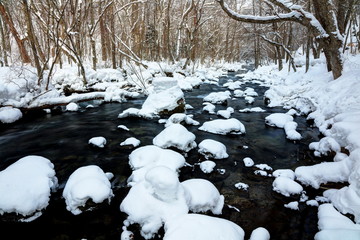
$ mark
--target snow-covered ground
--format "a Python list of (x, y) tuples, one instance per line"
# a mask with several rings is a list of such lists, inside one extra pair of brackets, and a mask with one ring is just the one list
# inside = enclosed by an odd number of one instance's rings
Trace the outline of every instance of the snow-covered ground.
[[(344, 70), (342, 76), (334, 81), (330, 72), (328, 72), (323, 58), (312, 61), (312, 65), (306, 75), (304, 67), (297, 68), (297, 72), (289, 72), (285, 69), (279, 72), (275, 65), (261, 67), (255, 71), (242, 74), (244, 80), (261, 79), (264, 85), (271, 87), (264, 95), (270, 100), (269, 106), (282, 106), (286, 109), (294, 108), (302, 114), (308, 114), (307, 118), (312, 120), (325, 137), (318, 142), (311, 143), (309, 147), (313, 150), (315, 156), (327, 155), (331, 152), (335, 154), (334, 162), (327, 162), (309, 166), (298, 167), (295, 171), (295, 179), (305, 185), (310, 185), (315, 188), (319, 188), (321, 184), (329, 182), (348, 182), (350, 186), (337, 189), (326, 190), (324, 194), (340, 213), (354, 215), (356, 223), (360, 223), (360, 136), (360, 63), (360, 56), (347, 55), (344, 60)], [(338, 234), (349, 239), (359, 239), (359, 231), (339, 230), (332, 220), (329, 224), (319, 224), (321, 231), (314, 239), (337, 239)], [(327, 219), (323, 213), (325, 207), (320, 207), (319, 213), (320, 221)], [(287, 207), (296, 208), (295, 204), (291, 204)], [(294, 131), (296, 126), (291, 126)], [(333, 232), (337, 234), (332, 236)]]

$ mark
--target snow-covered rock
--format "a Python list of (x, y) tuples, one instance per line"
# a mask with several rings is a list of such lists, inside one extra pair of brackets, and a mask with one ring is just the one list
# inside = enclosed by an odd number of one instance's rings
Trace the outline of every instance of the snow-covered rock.
[(101, 203), (106, 200), (110, 203), (112, 197), (114, 196), (111, 188), (111, 184), (109, 180), (113, 177), (113, 173), (104, 173), (102, 169), (95, 165), (90, 165), (88, 166), (80, 167), (72, 173), (66, 183), (65, 187), (63, 191), (63, 196), (65, 200), (67, 210), (71, 212), (75, 215), (81, 214), (82, 212), (81, 207), (85, 207), (88, 200), (90, 200), (95, 203)]
[(12, 123), (22, 118), (23, 114), (22, 113), (18, 108), (8, 107), (1, 107), (0, 110), (0, 122), (5, 123)]
[(249, 157), (245, 157), (243, 160), (245, 166), (248, 167), (252, 167), (254, 165), (254, 161), (250, 158)]
[(190, 125), (199, 125), (199, 122), (194, 120), (193, 117), (193, 115), (187, 115), (183, 113), (174, 113), (176, 114), (172, 114), (165, 122), (165, 127), (167, 127), (173, 124), (177, 124), (184, 123)]
[(187, 130), (185, 127), (180, 124), (172, 124), (166, 128), (156, 136), (153, 140), (153, 144), (160, 147), (165, 148), (174, 147), (180, 150), (187, 152), (196, 147), (197, 145), (195, 141), (195, 135)]
[(234, 185), (237, 189), (242, 190), (243, 190), (247, 191), (249, 187), (249, 185), (245, 183), (239, 182)]
[(234, 118), (229, 118), (231, 119), (218, 119), (206, 122), (198, 129), (200, 130), (210, 132), (216, 134), (224, 135), (229, 134), (243, 134), (247, 131), (245, 131), (245, 126), (238, 120)]
[(125, 225), (128, 225), (136, 223), (140, 225), (141, 229), (141, 235), (146, 239), (152, 238), (167, 221), (181, 215), (188, 213), (189, 209), (185, 197), (184, 189), (180, 184), (176, 173), (172, 170), (163, 166), (159, 166), (151, 169), (147, 172), (144, 180), (132, 186), (129, 192), (120, 205), (120, 210), (128, 215)]
[(0, 214), (9, 213), (13, 213), (20, 214), (24, 216), (29, 216), (40, 212), (48, 206), (50, 199), (51, 191), (56, 190), (58, 183), (57, 177), (55, 175), (54, 165), (46, 158), (39, 156), (30, 155), (22, 158), (12, 164), (2, 171), (0, 173)]
[(272, 186), (273, 186), (273, 190), (285, 196), (289, 197), (290, 195), (299, 194), (303, 191), (303, 187), (299, 184), (293, 180), (289, 179), (291, 178), (281, 177), (281, 176), (274, 179)]
[(270, 240), (270, 234), (267, 229), (266, 229), (262, 227), (259, 227), (252, 231), (252, 232), (250, 236), (250, 239), (248, 240)]
[(295, 179), (295, 174), (293, 170), (289, 169), (278, 169), (276, 170), (271, 174), (275, 177), (285, 177), (290, 179), (293, 180)]
[(143, 180), (144, 180), (145, 174), (152, 168), (156, 166), (165, 166), (172, 170), (176, 172), (182, 167), (184, 166), (185, 162), (185, 158), (179, 153), (169, 149), (163, 149), (157, 146), (152, 145), (148, 145), (135, 149), (129, 156), (129, 164), (133, 171), (131, 175), (128, 180), (129, 185), (133, 185)]
[(209, 181), (204, 179), (190, 179), (180, 183), (184, 187), (187, 203), (189, 207), (189, 210), (195, 213), (211, 211), (214, 214), (221, 214), (224, 204), (224, 196), (220, 194), (216, 187)]
[(301, 134), (296, 131), (297, 125), (297, 123), (293, 121), (293, 117), (291, 115), (284, 113), (273, 113), (265, 118), (265, 123), (268, 125), (273, 127), (284, 128), (287, 138), (291, 140), (300, 140), (301, 138)]
[(227, 103), (227, 100), (231, 98), (231, 94), (230, 91), (225, 91), (223, 92), (213, 92), (209, 94), (205, 97), (204, 97), (203, 101), (205, 102), (209, 102), (213, 104), (222, 104)]
[(216, 108), (215, 105), (214, 105), (210, 103), (205, 102), (204, 104), (205, 106), (203, 107), (203, 111), (208, 112), (210, 114), (216, 114), (215, 109)]
[(205, 173), (211, 173), (214, 169), (216, 165), (216, 163), (212, 161), (208, 160), (202, 162), (198, 165), (200, 165), (200, 169)]
[(208, 158), (219, 159), (228, 158), (229, 156), (226, 151), (226, 146), (220, 142), (210, 139), (204, 139), (198, 146), (199, 148), (198, 152), (203, 155), (208, 159)]
[(354, 224), (350, 219), (345, 216), (341, 214), (330, 204), (321, 204), (318, 209), (318, 219), (319, 217), (318, 226), (320, 231), (315, 235), (315, 240), (338, 240), (336, 239), (349, 240), (360, 239), (360, 224)]
[(229, 107), (225, 110), (220, 110), (217, 112), (217, 116), (218, 115), (224, 118), (228, 119), (230, 118), (232, 113), (234, 113), (234, 109), (232, 107)]
[(284, 207), (294, 210), (299, 210), (299, 202), (297, 201), (293, 201), (291, 202), (287, 203), (289, 204), (284, 204)]
[(66, 111), (78, 111), (79, 109), (79, 105), (76, 103), (72, 102), (66, 105)]
[(124, 141), (120, 143), (120, 146), (124, 146), (131, 145), (134, 147), (138, 147), (140, 145), (141, 141), (133, 137), (129, 137), (131, 138), (128, 138)]
[(165, 227), (165, 231), (164, 240), (182, 240), (186, 239), (197, 240), (217, 240), (221, 239), (232, 240), (244, 240), (244, 233), (243, 229), (234, 223), (225, 219), (212, 217), (204, 215), (196, 214), (185, 214), (166, 222)]
[(267, 111), (259, 107), (255, 107), (253, 108), (245, 108), (238, 111), (244, 113), (253, 112), (265, 112)]
[(322, 155), (326, 156), (331, 152), (340, 152), (341, 148), (341, 147), (339, 144), (334, 138), (330, 137), (324, 137), (318, 142), (313, 142), (309, 144), (309, 149), (315, 151), (314, 154), (315, 156), (319, 156), (320, 157)]
[(94, 137), (90, 139), (89, 138), (88, 144), (90, 144), (94, 146), (96, 146), (100, 148), (104, 148), (104, 146), (105, 146), (107, 142), (105, 138), (101, 136), (97, 137)]

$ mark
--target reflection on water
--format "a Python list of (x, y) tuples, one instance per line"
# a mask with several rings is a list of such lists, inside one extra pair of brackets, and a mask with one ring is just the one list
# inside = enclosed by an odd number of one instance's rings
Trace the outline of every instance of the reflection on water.
[[(132, 119), (117, 119), (117, 114), (130, 107), (140, 108), (144, 99), (120, 103), (105, 104), (89, 109), (85, 109), (86, 103), (82, 104), (83, 112), (68, 112), (57, 115), (46, 115), (23, 119), (18, 123), (0, 128), (0, 171), (25, 155), (41, 155), (51, 160), (54, 164), (60, 187), (59, 191), (53, 194), (49, 205), (41, 217), (30, 223), (15, 222), (4, 216), (0, 217), (1, 235), (9, 234), (13, 235), (12, 239), (35, 237), (39, 239), (119, 239), (123, 220), (127, 217), (119, 209), (119, 205), (127, 193), (126, 180), (131, 171), (128, 165), (128, 156), (132, 150), (118, 145), (128, 137), (135, 137), (141, 140), (141, 146), (152, 144), (152, 139), (163, 129), (163, 125), (157, 123), (157, 120)], [(317, 208), (300, 206), (300, 211), (295, 211), (284, 208), (284, 204), (295, 199), (283, 197), (271, 189), (273, 178), (254, 175), (255, 168), (245, 168), (242, 161), (243, 157), (250, 157), (257, 163), (266, 163), (274, 169), (287, 168), (295, 169), (295, 167), (315, 162), (307, 148), (309, 143), (318, 140), (319, 131), (308, 126), (304, 117), (296, 117), (295, 121), (299, 124), (298, 130), (304, 138), (296, 143), (287, 140), (283, 129), (276, 129), (265, 126), (264, 118), (272, 112), (285, 112), (280, 108), (266, 108), (262, 96), (267, 89), (254, 84), (247, 84), (242, 87), (253, 87), (259, 96), (251, 107), (261, 107), (268, 111), (264, 113), (241, 113), (237, 110), (249, 107), (242, 98), (230, 100), (227, 106), (216, 105), (218, 110), (231, 106), (236, 112), (231, 116), (240, 120), (246, 127), (246, 135), (221, 136), (197, 130), (198, 126), (187, 126), (188, 130), (195, 134), (197, 143), (209, 138), (225, 143), (230, 158), (223, 160), (216, 160), (217, 168), (226, 170), (223, 174), (216, 171), (210, 174), (204, 174), (197, 165), (183, 168), (180, 175), (181, 181), (191, 178), (205, 178), (213, 182), (224, 196), (226, 205), (220, 217), (228, 219), (240, 225), (245, 231), (247, 240), (252, 230), (261, 226), (268, 229), (272, 239), (312, 239), (317, 231)], [(106, 172), (111, 171), (115, 176), (112, 183), (115, 196), (110, 205), (104, 203), (94, 210), (75, 216), (66, 210), (64, 200), (61, 196), (66, 181), (70, 174), (78, 168), (89, 164), (96, 164)], [(195, 107), (186, 113), (194, 115), (194, 119), (201, 123), (219, 117), (202, 112), (202, 98), (212, 91), (223, 91), (227, 89), (214, 85), (203, 85), (198, 89), (186, 93), (186, 102)], [(100, 135), (107, 139), (107, 144), (104, 150), (88, 146), (88, 139)], [(195, 149), (189, 152), (186, 160), (191, 164), (198, 163), (201, 157)], [(249, 191), (238, 190), (233, 185), (238, 182), (243, 182), (249, 185)], [(230, 78), (236, 80), (236, 76), (232, 74), (221, 79), (221, 83)], [(130, 128), (129, 132), (116, 128), (121, 124)], [(320, 193), (313, 190), (308, 190), (309, 197), (313, 197)], [(228, 207), (227, 205), (235, 206), (240, 212)]]

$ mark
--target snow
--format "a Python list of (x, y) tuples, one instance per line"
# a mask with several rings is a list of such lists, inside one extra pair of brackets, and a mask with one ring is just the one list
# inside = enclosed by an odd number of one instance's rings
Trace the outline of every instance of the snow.
[(318, 209), (318, 226), (320, 231), (315, 235), (315, 240), (337, 240), (335, 239), (349, 240), (360, 239), (360, 225), (354, 223), (348, 218), (339, 213), (331, 204), (321, 204)]
[(254, 165), (254, 161), (250, 158), (249, 157), (245, 157), (243, 160), (245, 166), (248, 167), (252, 167)]
[(232, 81), (228, 81), (228, 82), (223, 84), (223, 86), (228, 88), (229, 90), (233, 90), (241, 88), (242, 83), (243, 84), (241, 81), (237, 81), (233, 82)]
[(243, 190), (247, 191), (249, 187), (249, 185), (245, 183), (239, 182), (234, 185), (237, 189), (242, 190)]
[(272, 171), (273, 170), (272, 167), (268, 166), (270, 165), (264, 164), (256, 164), (255, 167), (261, 169), (261, 170), (265, 170)]
[(239, 98), (244, 96), (244, 91), (238, 89), (234, 91), (234, 97)]
[(140, 109), (132, 108), (127, 109), (118, 115), (118, 118), (122, 118), (134, 116), (137, 117), (141, 117), (149, 119), (155, 118), (159, 116), (163, 112), (170, 112), (174, 110), (182, 104), (184, 104), (184, 94), (180, 88), (176, 84), (176, 86), (157, 92), (155, 91), (149, 94), (147, 98)]
[(204, 97), (203, 101), (205, 102), (209, 102), (213, 104), (223, 104), (227, 103), (227, 100), (231, 98), (231, 94), (230, 91), (225, 91), (223, 92), (213, 92), (209, 94), (205, 97)]
[(306, 200), (306, 205), (311, 206), (318, 207), (319, 205), (319, 203), (315, 200), (308, 200), (307, 202)]
[(166, 128), (156, 136), (153, 140), (153, 144), (162, 148), (165, 148), (174, 147), (180, 150), (187, 152), (196, 147), (197, 145), (195, 141), (195, 135), (187, 130), (185, 127), (180, 124), (172, 124)]
[(73, 102), (72, 102), (66, 105), (66, 111), (78, 111), (79, 109), (79, 105)]
[(185, 190), (185, 194), (188, 206), (189, 206), (189, 210), (195, 213), (211, 211), (214, 214), (221, 214), (224, 204), (224, 196), (220, 194), (216, 187), (209, 181), (204, 179), (191, 179), (181, 182), (181, 184)]
[(66, 204), (66, 209), (76, 216), (82, 213), (81, 208), (86, 206), (87, 201), (90, 200), (95, 203), (101, 203), (106, 200), (110, 203), (111, 198), (114, 196), (111, 188), (111, 184), (109, 180), (114, 176), (110, 173), (104, 173), (102, 169), (95, 165), (90, 165), (88, 166), (80, 167), (72, 173), (66, 183), (62, 196), (64, 197)]
[(289, 169), (278, 169), (276, 170), (271, 174), (275, 177), (285, 177), (290, 179), (293, 180), (295, 179), (295, 174), (293, 170)]
[(255, 98), (251, 96), (247, 96), (244, 98), (247, 104), (253, 104), (255, 102)]
[(248, 240), (270, 240), (270, 234), (267, 229), (266, 229), (262, 227), (259, 227), (252, 231), (252, 232), (250, 236), (250, 239)]
[(281, 177), (276, 177), (272, 184), (273, 188), (273, 190), (287, 197), (291, 196), (289, 195), (299, 194), (303, 191), (303, 187), (299, 184), (293, 180), (289, 179), (291, 178), (282, 177), (280, 176)]
[[(39, 156), (31, 155), (29, 156), (23, 157), (0, 172), (0, 214), (9, 213), (16, 213), (25, 216), (29, 216), (40, 212), (48, 206), (50, 199), (51, 191), (56, 190), (58, 183), (57, 178), (55, 175), (54, 165), (46, 158)], [(39, 217), (41, 214), (37, 214)]]
[(134, 147), (138, 147), (140, 144), (141, 143), (140, 140), (137, 139), (133, 137), (129, 137), (131, 138), (128, 138), (124, 141), (120, 143), (120, 146), (132, 145)]
[(255, 175), (266, 176), (272, 176), (266, 172), (267, 171), (261, 170), (255, 170), (254, 173)]
[(23, 115), (21, 111), (19, 109), (11, 107), (0, 107), (0, 122), (5, 123), (11, 123), (15, 122), (20, 119), (21, 119)]
[(88, 144), (90, 144), (94, 146), (96, 146), (100, 148), (104, 148), (104, 146), (105, 146), (107, 142), (105, 138), (101, 136), (97, 137), (95, 137), (91, 138), (88, 142)]
[(197, 214), (185, 214), (166, 222), (165, 227), (165, 235), (163, 240), (182, 240), (186, 239), (197, 240), (217, 240), (221, 239), (232, 240), (244, 240), (244, 233), (243, 229), (234, 223), (225, 219), (213, 217)]
[(284, 204), (284, 207), (288, 208), (292, 210), (299, 210), (299, 203), (296, 201), (292, 201), (294, 202), (289, 202), (288, 204)]
[(293, 121), (293, 117), (291, 115), (284, 113), (273, 113), (265, 118), (265, 123), (268, 125), (273, 127), (284, 128), (286, 134), (288, 139), (293, 140), (299, 140), (301, 139), (301, 135), (296, 131), (297, 125), (297, 123)]
[(226, 146), (220, 142), (210, 139), (206, 139), (201, 142), (200, 142), (198, 146), (199, 148), (198, 152), (203, 155), (204, 155), (206, 159), (212, 158), (215, 159), (221, 159), (228, 158), (229, 156), (226, 151)]
[(340, 162), (325, 162), (311, 166), (302, 166), (295, 169), (296, 179), (303, 184), (312, 186), (314, 188), (318, 189), (321, 184), (331, 182), (346, 182), (348, 179), (351, 171), (350, 166), (351, 166), (351, 162), (348, 157), (347, 159)]
[(176, 172), (182, 167), (184, 166), (185, 162), (185, 158), (180, 154), (172, 150), (168, 149), (163, 149), (157, 146), (152, 145), (148, 145), (135, 149), (129, 156), (129, 164), (133, 171), (131, 175), (128, 180), (129, 185), (133, 185), (143, 180), (147, 171), (152, 168), (156, 166), (165, 166)]
[(202, 172), (207, 173), (211, 173), (214, 169), (216, 165), (216, 163), (212, 161), (208, 160), (201, 162), (200, 165), (200, 170), (201, 168)]
[(152, 238), (158, 231), (162, 227), (163, 223), (180, 215), (187, 214), (189, 209), (185, 199), (183, 187), (179, 183), (176, 173), (172, 170), (163, 166), (158, 166), (149, 170), (146, 174), (144, 180), (132, 186), (129, 192), (120, 205), (120, 210), (128, 215), (128, 216), (124, 223), (127, 225), (138, 223), (141, 228), (141, 235), (146, 239)]
[[(167, 127), (173, 124), (184, 123), (190, 125), (197, 125), (201, 124), (199, 122), (194, 120), (193, 117), (193, 115), (187, 115), (183, 113), (174, 113), (166, 120), (165, 121), (165, 127)], [(161, 118), (159, 121), (160, 124), (160, 120), (162, 120)]]
[(229, 107), (225, 110), (220, 110), (217, 112), (217, 116), (218, 115), (224, 118), (229, 119), (232, 113), (234, 113), (234, 109), (231, 107)]
[(339, 144), (334, 138), (330, 137), (324, 137), (318, 142), (314, 142), (310, 143), (309, 148), (310, 150), (314, 150), (314, 154), (315, 156), (319, 156), (323, 155), (327, 156), (329, 152), (340, 152), (341, 148)]
[(229, 118), (231, 119), (224, 119), (226, 120), (221, 119), (211, 120), (213, 121), (204, 122), (202, 126), (198, 129), (200, 130), (216, 134), (224, 135), (229, 134), (245, 134), (245, 126), (238, 120), (234, 118)]
[(253, 108), (245, 108), (238, 111), (244, 113), (253, 112), (265, 112), (267, 111), (259, 107), (255, 107)]
[(122, 129), (126, 131), (129, 131), (129, 128), (124, 125), (118, 125), (117, 127), (118, 129)]
[(205, 111), (209, 113), (210, 114), (215, 114), (215, 107), (216, 109), (215, 105), (214, 105), (210, 103), (205, 102), (204, 104), (206, 105), (203, 107), (203, 111)]

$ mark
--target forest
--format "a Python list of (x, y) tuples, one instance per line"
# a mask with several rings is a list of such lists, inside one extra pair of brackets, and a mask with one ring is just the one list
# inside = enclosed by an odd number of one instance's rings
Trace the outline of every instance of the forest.
[(99, 68), (121, 68), (124, 61), (129, 61), (144, 65), (144, 61), (167, 61), (172, 63), (182, 61), (183, 68), (197, 63), (253, 61), (256, 67), (269, 62), (278, 62), (279, 70), (283, 68), (283, 58), (296, 71), (296, 67), (293, 62), (294, 53), (299, 49), (305, 53), (308, 60), (311, 53), (317, 59), (323, 50), (327, 58), (328, 69), (334, 71), (334, 79), (341, 75), (341, 54), (347, 50), (355, 54), (359, 47), (359, 2), (355, 0), (319, 0), (290, 2), (281, 0), (257, 1), (234, 0), (228, 1), (190, 0), (183, 1), (165, 0), (128, 1), (112, 0), (97, 1), (93, 0), (45, 0), (31, 1), (27, 0), (17, 1), (8, 0), (0, 2), (1, 24), (1, 62), (3, 66), (29, 64), (36, 68), (39, 81), (43, 81), (44, 71), (49, 70), (46, 81), (51, 77), (54, 65), (73, 64), (79, 66), (79, 74), (85, 76), (84, 65), (89, 65), (95, 70)]

